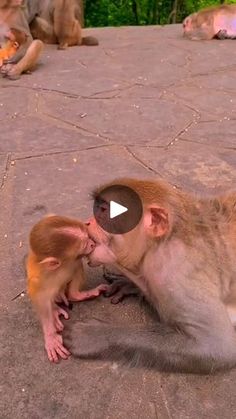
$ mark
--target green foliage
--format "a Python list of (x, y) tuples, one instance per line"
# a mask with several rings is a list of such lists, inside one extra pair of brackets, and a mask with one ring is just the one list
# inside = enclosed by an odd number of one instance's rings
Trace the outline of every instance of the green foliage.
[[(220, 4), (220, 0), (86, 0), (85, 5), (85, 20), (86, 26), (91, 26), (95, 27), (104, 26), (140, 25), (159, 24), (163, 24), (175, 22), (181, 22), (188, 15), (193, 12), (209, 6)], [(236, 0), (233, 0), (229, 3), (236, 3)]]

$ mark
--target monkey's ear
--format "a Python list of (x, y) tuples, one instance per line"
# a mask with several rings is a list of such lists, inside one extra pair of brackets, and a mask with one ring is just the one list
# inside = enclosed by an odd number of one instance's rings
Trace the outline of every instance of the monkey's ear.
[(51, 271), (52, 271), (58, 268), (61, 264), (60, 260), (54, 257), (48, 257), (46, 258), (39, 262), (39, 263), (44, 265), (46, 269), (50, 270)]
[(153, 237), (161, 237), (167, 233), (169, 229), (169, 218), (168, 211), (164, 208), (152, 205), (148, 208), (144, 218), (145, 227), (149, 235)]

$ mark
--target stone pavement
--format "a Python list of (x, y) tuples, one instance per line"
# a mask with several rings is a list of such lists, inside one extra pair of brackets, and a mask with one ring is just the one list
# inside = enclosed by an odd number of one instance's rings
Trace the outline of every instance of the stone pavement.
[[(234, 187), (236, 179), (236, 64), (235, 41), (192, 42), (182, 39), (180, 26), (108, 28), (88, 31), (100, 39), (100, 47), (75, 47), (65, 51), (57, 51), (54, 46), (47, 47), (37, 70), (31, 75), (25, 75), (18, 81), (0, 80), (0, 215), (0, 268), (1, 272), (0, 289), (1, 312), (0, 317), (0, 419), (66, 419), (155, 419), (220, 418), (231, 419), (236, 417), (235, 385), (236, 371), (215, 376), (204, 376), (150, 372), (143, 369), (127, 369), (122, 365), (106, 362), (88, 362), (71, 359), (58, 365), (50, 365), (45, 356), (39, 325), (26, 296), (17, 296), (26, 288), (22, 260), (27, 250), (27, 235), (32, 224), (38, 220), (45, 211), (76, 216), (83, 219), (91, 214), (92, 204), (89, 194), (94, 186), (118, 176), (163, 177), (176, 185), (198, 193), (216, 193)], [(94, 317), (114, 322), (148, 322), (146, 310), (133, 297), (118, 306), (112, 306), (109, 300), (102, 298), (73, 306), (70, 322), (76, 319), (88, 320)], [(89, 286), (101, 280), (101, 271), (89, 270)]]

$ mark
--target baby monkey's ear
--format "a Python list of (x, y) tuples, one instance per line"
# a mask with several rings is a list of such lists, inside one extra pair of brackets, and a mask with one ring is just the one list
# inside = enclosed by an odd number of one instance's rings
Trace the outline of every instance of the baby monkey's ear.
[(51, 271), (55, 270), (60, 267), (61, 263), (62, 262), (58, 259), (54, 257), (48, 257), (39, 262), (39, 263), (44, 265), (47, 270)]

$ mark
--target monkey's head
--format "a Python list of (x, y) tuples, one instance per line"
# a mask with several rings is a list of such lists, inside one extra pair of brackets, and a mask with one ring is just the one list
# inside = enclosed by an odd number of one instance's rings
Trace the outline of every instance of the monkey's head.
[[(212, 9), (206, 9), (199, 12), (195, 13), (194, 13), (185, 18), (183, 22), (183, 36), (194, 40), (206, 39), (210, 39), (214, 36), (211, 33), (213, 29), (214, 18), (213, 16)], [(208, 35), (211, 34), (210, 36)]]
[[(112, 234), (105, 231), (100, 227), (94, 217), (89, 220), (87, 224), (90, 237), (96, 242), (96, 247), (90, 254), (88, 259), (91, 266), (95, 266), (101, 264), (117, 264), (133, 271), (137, 267), (147, 251), (154, 243), (158, 244), (162, 240), (168, 237), (171, 233), (173, 221), (172, 201), (175, 202), (177, 192), (170, 186), (163, 182), (129, 179), (128, 178), (116, 180), (97, 189), (94, 193), (94, 200), (96, 200), (102, 190), (115, 185), (122, 185), (130, 188), (137, 193), (142, 202), (143, 208), (143, 214), (141, 220), (135, 228), (128, 232), (123, 234)], [(112, 194), (112, 200), (122, 201), (119, 196)], [(107, 196), (107, 201), (110, 201), (109, 196)]]
[(35, 255), (38, 263), (44, 268), (51, 271), (75, 261), (77, 259), (87, 255), (94, 249), (95, 244), (88, 234), (87, 226), (78, 220), (59, 216), (53, 215), (44, 218), (35, 225), (31, 231), (30, 236), (30, 245), (31, 249)]
[(23, 44), (27, 41), (27, 37), (26, 33), (17, 29), (11, 28), (7, 35), (7, 38), (14, 42), (18, 44), (18, 46), (22, 45)]
[(199, 25), (198, 26), (197, 17), (197, 13), (193, 13), (184, 19), (182, 26), (183, 26), (183, 35), (186, 37), (188, 37), (193, 31), (197, 29)]

